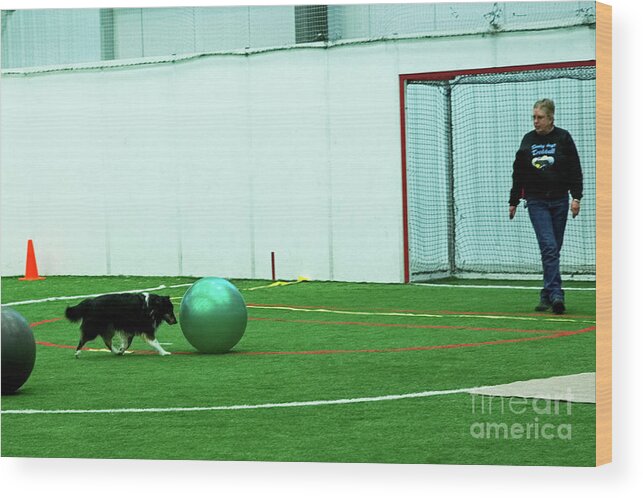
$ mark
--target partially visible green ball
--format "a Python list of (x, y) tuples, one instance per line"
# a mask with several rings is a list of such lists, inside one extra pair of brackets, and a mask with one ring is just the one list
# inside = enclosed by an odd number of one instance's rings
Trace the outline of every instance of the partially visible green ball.
[(248, 318), (246, 304), (239, 290), (226, 279), (214, 277), (207, 277), (199, 280), (190, 287), (182, 299), (179, 316), (179, 323), (184, 335), (190, 344), (202, 353), (224, 353), (230, 351), (241, 339), (245, 331)]
[(10, 308), (3, 307), (1, 311), (1, 372), (2, 376), (1, 387), (2, 394), (10, 394), (16, 392), (27, 380), (31, 374), (35, 364), (36, 352), (36, 347), (34, 335), (26, 319), (18, 312)]

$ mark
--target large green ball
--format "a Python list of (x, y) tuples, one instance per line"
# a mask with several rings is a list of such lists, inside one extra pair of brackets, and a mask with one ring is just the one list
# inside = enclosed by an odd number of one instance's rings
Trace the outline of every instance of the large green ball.
[(179, 318), (180, 327), (189, 343), (202, 353), (225, 353), (232, 349), (241, 339), (245, 331), (248, 319), (246, 304), (240, 292), (235, 286), (225, 279), (213, 277), (207, 277), (199, 280), (192, 285), (185, 294), (181, 303)]
[(10, 308), (3, 307), (1, 311), (1, 339), (2, 343), (1, 354), (1, 372), (2, 376), (1, 387), (2, 394), (10, 394), (16, 392), (28, 379), (34, 367), (36, 355), (36, 346), (33, 333), (27, 321), (21, 314)]

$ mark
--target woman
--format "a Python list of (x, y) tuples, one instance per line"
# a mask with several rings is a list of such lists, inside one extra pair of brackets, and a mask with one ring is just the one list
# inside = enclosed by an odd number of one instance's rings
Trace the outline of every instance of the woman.
[(525, 198), (531, 222), (539, 244), (543, 269), (543, 287), (536, 311), (545, 311), (551, 308), (556, 315), (565, 313), (564, 295), (560, 273), (560, 252), (562, 247), (567, 218), (570, 193), (572, 198), (571, 211), (574, 218), (579, 214), (583, 187), (582, 171), (577, 150), (571, 135), (565, 130), (554, 126), (555, 103), (549, 99), (543, 99), (534, 103), (533, 116), (534, 129), (524, 136), (513, 165), (513, 182), (509, 203), (509, 216), (512, 220), (516, 213), (516, 208), (521, 198)]

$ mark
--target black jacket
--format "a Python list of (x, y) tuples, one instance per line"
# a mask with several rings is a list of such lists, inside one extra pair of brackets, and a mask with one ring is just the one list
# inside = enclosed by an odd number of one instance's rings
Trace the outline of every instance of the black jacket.
[(523, 137), (513, 165), (513, 183), (510, 195), (509, 205), (516, 206), (521, 198), (555, 199), (564, 197), (571, 193), (572, 199), (582, 199), (583, 179), (579, 156), (574, 142), (568, 131), (555, 127), (548, 135), (538, 135), (534, 129)]

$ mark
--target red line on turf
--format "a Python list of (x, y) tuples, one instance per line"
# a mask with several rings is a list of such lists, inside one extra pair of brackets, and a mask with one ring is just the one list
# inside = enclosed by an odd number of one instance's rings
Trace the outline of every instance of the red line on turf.
[(76, 346), (58, 344), (44, 341), (36, 341), (36, 344), (39, 345), (43, 346), (54, 347), (62, 349), (76, 349)]
[[(325, 350), (303, 351), (281, 351), (231, 352), (227, 354), (235, 355), (252, 356), (259, 355), (317, 355), (336, 354), (359, 353), (388, 353), (403, 352), (426, 351), (444, 349), (451, 349), (506, 344), (557, 338), (581, 334), (595, 331), (597, 327), (594, 326), (578, 330), (561, 331), (553, 334), (502, 340), (488, 341), (473, 343), (468, 343), (398, 348), (371, 349), (357, 350)], [(44, 346), (66, 349), (76, 349), (76, 346), (56, 344), (49, 342), (37, 341), (36, 344)], [(147, 350), (133, 350), (131, 353), (152, 355), (157, 354), (155, 351)], [(186, 355), (199, 353), (195, 351), (184, 351), (180, 352), (172, 352), (172, 354)], [(94, 348), (83, 348), (86, 351)]]
[[(43, 341), (36, 341), (37, 345), (49, 347), (54, 347), (60, 349), (71, 349), (76, 350), (77, 346), (60, 344)], [(127, 353), (133, 353), (145, 355), (147, 354), (152, 355), (159, 354), (155, 351), (151, 350), (132, 350)], [(105, 350), (103, 351), (108, 352), (107, 348), (99, 348), (85, 347), (80, 349), (83, 351), (96, 351), (100, 349)], [(173, 356), (175, 354), (183, 355), (190, 354), (197, 354), (196, 352), (187, 351), (183, 352), (172, 352)]]
[[(503, 328), (481, 327), (435, 325), (401, 324), (381, 323), (375, 323), (352, 321), (332, 321), (310, 320), (293, 320), (274, 318), (268, 318), (250, 317), (249, 320), (254, 321), (267, 321), (289, 323), (311, 324), (324, 325), (348, 325), (370, 327), (404, 328), (409, 329), (465, 330), (478, 331), (512, 332), (519, 333), (539, 333), (544, 334), (552, 332), (547, 330), (531, 329)], [(41, 325), (60, 321), (63, 318), (56, 318), (32, 323), (30, 326), (35, 327)]]
[(30, 324), (30, 327), (36, 327), (43, 324), (52, 323), (57, 322), (62, 320), (62, 318), (54, 318), (56, 319), (41, 320), (43, 321), (35, 322)]
[(249, 320), (254, 321), (265, 321), (306, 324), (327, 325), (350, 325), (370, 327), (386, 327), (395, 328), (418, 329), (432, 329), (455, 330), (490, 331), (505, 332), (528, 333), (543, 333), (548, 334), (554, 332), (550, 330), (532, 329), (500, 328), (482, 327), (457, 326), (435, 325), (402, 324), (348, 321), (332, 321), (310, 320), (294, 320), (274, 318), (266, 318), (250, 317)]
[(455, 344), (428, 346), (424, 346), (401, 348), (370, 349), (364, 350), (330, 350), (308, 351), (278, 352), (233, 352), (230, 354), (241, 355), (314, 355), (356, 353), (386, 353), (401, 352), (424, 351), (443, 349), (452, 349), (470, 347), (476, 347), (488, 345), (495, 345), (557, 338), (590, 332), (595, 330), (595, 327), (587, 327), (589, 328), (573, 331), (562, 331), (554, 334), (512, 339), (479, 342), (475, 343)]

